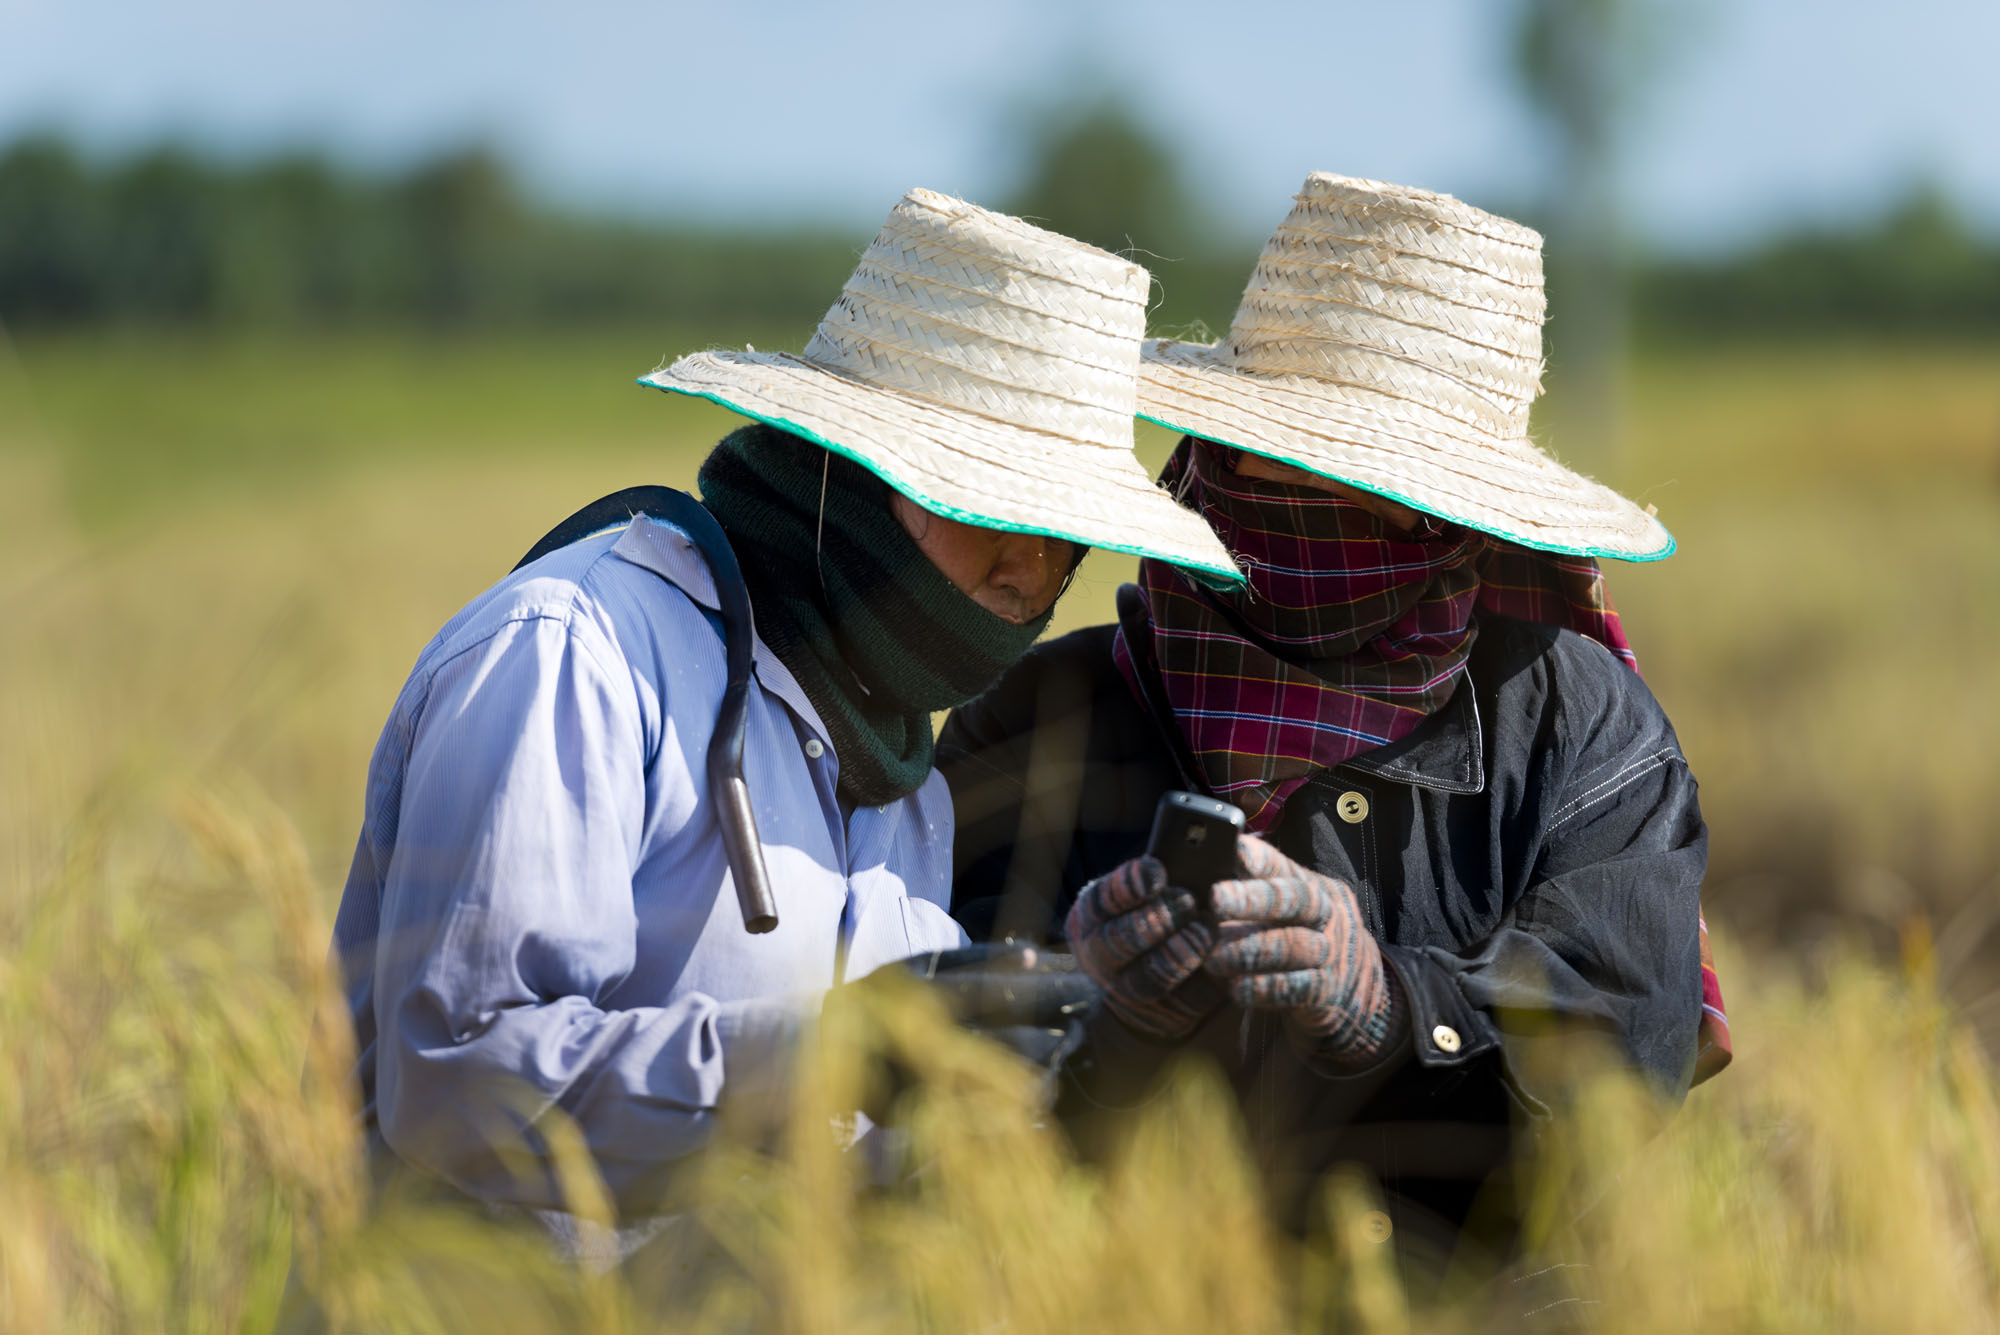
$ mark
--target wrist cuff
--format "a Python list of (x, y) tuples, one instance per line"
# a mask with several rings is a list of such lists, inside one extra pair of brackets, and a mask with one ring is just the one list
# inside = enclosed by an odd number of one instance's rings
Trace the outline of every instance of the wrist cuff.
[(1408, 1047), (1409, 1006), (1394, 972), (1384, 964), (1382, 976), (1381, 1001), (1376, 1014), (1360, 1025), (1358, 1038), (1339, 1043), (1320, 1037), (1308, 1039), (1305, 1054), (1308, 1064), (1326, 1074), (1352, 1076), (1369, 1073), (1405, 1055)]

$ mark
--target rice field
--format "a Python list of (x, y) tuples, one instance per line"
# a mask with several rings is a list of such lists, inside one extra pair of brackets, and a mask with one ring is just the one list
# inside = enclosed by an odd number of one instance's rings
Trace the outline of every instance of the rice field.
[[(903, 1007), (826, 1046), (777, 1137), (739, 1128), (690, 1187), (686, 1235), (617, 1279), (566, 1272), (507, 1227), (417, 1201), (365, 1212), (339, 1026), (311, 1023), (327, 998), (326, 925), (357, 827), (365, 757), (405, 671), (434, 628), (576, 504), (635, 481), (684, 485), (729, 416), (630, 385), (681, 340), (616, 332), (439, 343), (406, 338), (170, 339), (108, 335), (0, 346), (0, 1219), (0, 1330), (266, 1330), (292, 1291), (338, 1328), (938, 1330), (1494, 1329), (1493, 1309), (1401, 1290), (1365, 1227), (1367, 1184), (1341, 1181), (1328, 1233), (1298, 1245), (1269, 1235), (1225, 1109), (1195, 1071), (1107, 1173), (1070, 1164), (1012, 1069)], [(1988, 1329), (2000, 1323), (2000, 1118), (1990, 1060), (2000, 781), (1990, 669), (2000, 637), (2000, 358), (1993, 347), (1829, 347), (1660, 353), (1633, 372), (1630, 434), (1617, 460), (1565, 457), (1659, 508), (1683, 550), (1661, 566), (1613, 570), (1613, 588), (1649, 679), (1679, 725), (1714, 832), (1709, 914), (1721, 940), (1740, 1056), (1656, 1136), (1656, 1114), (1617, 1082), (1587, 1079), (1541, 1162), (1536, 1256), (1591, 1263), (1575, 1315), (1597, 1330)], [(908, 1118), (914, 1189), (857, 1192), (824, 1127), (881, 1048), (934, 1075)], [(1058, 629), (1105, 617), (1126, 562), (1097, 555), (1064, 603)], [(577, 1172), (577, 1208), (596, 1209), (588, 1173)]]

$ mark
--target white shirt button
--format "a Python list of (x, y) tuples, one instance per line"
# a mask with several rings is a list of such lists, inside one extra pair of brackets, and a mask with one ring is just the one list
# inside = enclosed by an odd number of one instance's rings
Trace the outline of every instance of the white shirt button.
[(1340, 818), (1347, 823), (1359, 823), (1366, 818), (1369, 808), (1368, 799), (1361, 792), (1349, 791), (1340, 795), (1336, 803), (1336, 811)]
[(1456, 1053), (1461, 1047), (1461, 1038), (1457, 1031), (1449, 1026), (1439, 1024), (1432, 1030), (1431, 1037), (1434, 1044), (1439, 1050), (1448, 1053)]
[(824, 745), (816, 738), (809, 738), (804, 745), (804, 751), (807, 757), (814, 759), (820, 758), (824, 753)]

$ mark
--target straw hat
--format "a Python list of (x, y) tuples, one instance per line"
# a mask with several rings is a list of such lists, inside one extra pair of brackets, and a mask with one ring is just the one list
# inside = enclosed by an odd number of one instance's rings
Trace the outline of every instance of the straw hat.
[(1544, 301), (1539, 234), (1445, 195), (1317, 172), (1308, 178), (1291, 211), (1264, 249), (1225, 340), (1210, 346), (1158, 339), (1145, 347), (1140, 414), (1169, 428), (1281, 460), (1526, 546), (1551, 551), (1643, 561), (1669, 556), (1675, 542), (1650, 511), (1558, 464), (1528, 440), (1529, 409), (1540, 387)]
[(853, 458), (926, 509), (982, 527), (1037, 533), (1173, 562), (1222, 584), (1242, 577), (1208, 525), (1159, 489), (1133, 455), (1136, 381), (1150, 279), (1143, 268), (1088, 245), (920, 188), (899, 202), (802, 354), (719, 351), (687, 355), (639, 382), (716, 402)]

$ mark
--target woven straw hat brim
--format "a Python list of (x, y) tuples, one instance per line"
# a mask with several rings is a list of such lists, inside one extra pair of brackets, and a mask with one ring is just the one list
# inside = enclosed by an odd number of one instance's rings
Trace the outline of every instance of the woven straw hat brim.
[(1094, 446), (860, 383), (790, 353), (713, 351), (691, 354), (639, 380), (643, 385), (704, 399), (806, 438), (860, 463), (926, 509), (972, 525), (1037, 534), (1174, 563), (1216, 585), (1240, 584), (1243, 575), (1208, 525), (1161, 490), (1129, 450)]
[(1675, 539), (1653, 515), (1612, 490), (1563, 467), (1525, 438), (1501, 439), (1428, 405), (1312, 376), (1251, 374), (1226, 364), (1218, 346), (1152, 339), (1143, 345), (1138, 414), (1162, 426), (1292, 464), (1529, 548), (1644, 563), (1672, 555)]

